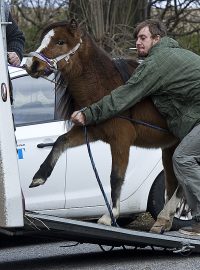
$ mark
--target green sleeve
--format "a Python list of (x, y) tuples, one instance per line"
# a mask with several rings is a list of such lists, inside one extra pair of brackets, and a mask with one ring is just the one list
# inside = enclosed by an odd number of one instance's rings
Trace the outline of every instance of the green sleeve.
[(85, 117), (86, 117), (86, 125), (93, 124), (97, 124), (122, 112), (128, 109), (133, 106), (143, 98), (152, 94), (157, 90), (161, 88), (161, 80), (158, 68), (156, 64), (154, 63), (153, 59), (148, 59), (143, 62), (136, 70), (136, 71), (132, 76), (127, 82), (126, 84), (119, 87), (112, 91), (109, 95), (105, 96), (100, 100), (96, 103), (93, 104), (84, 110)]

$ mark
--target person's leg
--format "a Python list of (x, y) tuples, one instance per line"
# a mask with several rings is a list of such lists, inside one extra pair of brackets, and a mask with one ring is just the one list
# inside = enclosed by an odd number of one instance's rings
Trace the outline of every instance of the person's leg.
[[(188, 234), (190, 234), (195, 230), (194, 234), (200, 234), (200, 175), (200, 124), (199, 126), (194, 127), (190, 133), (183, 139), (175, 151), (173, 157), (173, 165), (175, 174), (184, 191), (189, 207), (191, 208), (193, 219), (199, 223), (194, 224), (195, 228), (184, 228), (180, 232), (184, 232), (185, 229), (189, 230)], [(197, 226), (198, 228), (199, 232), (197, 232)]]

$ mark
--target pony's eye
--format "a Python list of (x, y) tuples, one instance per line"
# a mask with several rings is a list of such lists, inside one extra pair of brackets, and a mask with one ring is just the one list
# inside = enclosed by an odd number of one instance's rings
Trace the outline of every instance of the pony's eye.
[(62, 40), (58, 40), (57, 44), (59, 45), (63, 45), (64, 43), (64, 41)]

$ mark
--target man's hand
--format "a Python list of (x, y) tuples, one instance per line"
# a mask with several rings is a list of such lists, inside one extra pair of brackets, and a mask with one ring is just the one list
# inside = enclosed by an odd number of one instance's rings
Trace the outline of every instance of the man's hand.
[(15, 52), (8, 52), (7, 55), (9, 64), (13, 65), (14, 66), (19, 66), (21, 62), (19, 57), (18, 56)]
[(85, 125), (86, 119), (85, 120), (85, 115), (80, 111), (76, 111), (72, 113), (70, 120), (76, 125)]

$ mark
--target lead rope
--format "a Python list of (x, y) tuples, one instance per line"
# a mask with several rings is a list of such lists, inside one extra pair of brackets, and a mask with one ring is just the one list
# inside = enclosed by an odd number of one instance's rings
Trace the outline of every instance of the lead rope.
[(103, 196), (108, 210), (111, 218), (112, 223), (110, 224), (113, 226), (118, 227), (118, 225), (112, 211), (111, 207), (109, 203), (106, 195), (101, 181), (96, 168), (92, 154), (89, 141), (88, 139), (87, 128), (86, 126), (83, 126), (85, 137), (85, 139), (89, 156), (92, 166), (94, 172), (99, 186)]
[(124, 119), (129, 121), (135, 124), (142, 125), (146, 127), (148, 127), (162, 132), (169, 133), (169, 130), (160, 127), (146, 122), (139, 120), (124, 116), (115, 116), (118, 118)]

